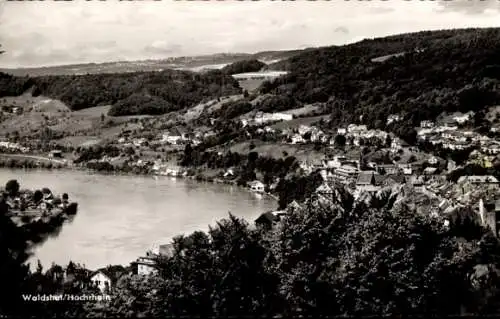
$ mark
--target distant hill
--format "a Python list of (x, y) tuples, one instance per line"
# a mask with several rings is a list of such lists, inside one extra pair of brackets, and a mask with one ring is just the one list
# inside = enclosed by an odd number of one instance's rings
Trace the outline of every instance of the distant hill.
[(9, 96), (19, 96), (30, 88), (34, 96), (41, 95), (62, 101), (73, 110), (78, 110), (101, 105), (112, 105), (109, 115), (156, 115), (174, 111), (197, 104), (203, 100), (225, 95), (237, 94), (241, 92), (238, 82), (230, 76), (218, 71), (212, 71), (200, 74), (186, 71), (167, 70), (159, 72), (143, 72), (110, 74), (68, 75), (32, 77), (17, 77), (0, 72), (0, 97)]
[[(242, 61), (256, 60), (270, 64), (267, 68), (281, 67), (289, 73), (274, 80), (266, 81), (258, 88), (261, 94), (272, 94), (278, 97), (273, 101), (294, 101), (288, 105), (279, 102), (279, 109), (298, 107), (303, 104), (324, 103), (323, 111), (331, 114), (331, 126), (363, 122), (371, 127), (391, 130), (408, 141), (414, 140), (416, 133), (414, 129), (423, 120), (434, 119), (444, 112), (476, 112), (475, 122), (484, 124), (484, 115), (486, 107), (500, 104), (500, 28), (425, 31), (360, 41), (354, 44), (290, 51), (274, 51), (251, 54), (221, 54), (208, 56), (173, 58), (161, 61), (123, 62), (77, 66), (80, 70), (87, 67), (100, 74), (82, 75), (27, 77), (0, 76), (0, 96), (19, 95), (32, 87), (34, 93), (61, 100), (73, 109), (112, 104), (112, 114), (159, 114), (182, 109), (217, 96), (242, 93), (238, 82), (229, 75), (220, 70), (195, 73), (186, 71), (166, 70), (159, 72), (144, 72), (107, 74), (108, 70), (151, 68), (161, 65), (181, 65), (193, 67), (207, 65), (222, 65)], [(402, 120), (387, 127), (387, 117), (392, 114), (399, 114)], [(266, 110), (272, 111), (272, 102), (266, 103)], [(70, 66), (65, 66), (60, 69), (69, 72)], [(139, 102), (145, 107), (136, 107)]]
[(168, 69), (178, 69), (189, 70), (198, 69), (203, 70), (205, 66), (213, 66), (230, 64), (239, 61), (256, 59), (265, 62), (276, 62), (277, 60), (286, 59), (299, 53), (302, 50), (293, 50), (289, 51), (268, 51), (251, 54), (245, 53), (238, 53), (216, 54), (200, 56), (186, 57), (174, 57), (157, 60), (133, 61), (122, 61), (103, 63), (95, 63), (42, 67), (12, 69), (4, 68), (0, 68), (0, 72), (6, 73), (18, 76), (23, 76), (27, 75), (32, 76), (61, 75), (76, 75), (108, 73), (120, 73), (141, 72), (160, 71)]
[(404, 120), (389, 129), (411, 140), (415, 133), (412, 128), (418, 125), (421, 120), (434, 119), (442, 112), (468, 111), (483, 112), (487, 106), (500, 104), (500, 28), (430, 31), (404, 34), (368, 40), (344, 46), (336, 46), (307, 50), (279, 63), (290, 73), (271, 82), (264, 82), (260, 88), (260, 93), (270, 93), (292, 97), (304, 104), (319, 102), (325, 102), (331, 115), (333, 125), (350, 122), (362, 122), (376, 128), (385, 128), (388, 114), (401, 114)]

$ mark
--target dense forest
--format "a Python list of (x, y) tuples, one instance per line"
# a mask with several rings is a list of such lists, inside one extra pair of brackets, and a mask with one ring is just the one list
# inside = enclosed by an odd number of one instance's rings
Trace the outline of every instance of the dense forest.
[(263, 93), (271, 93), (292, 96), (303, 103), (326, 102), (332, 115), (332, 125), (349, 122), (363, 122), (377, 128), (384, 128), (388, 114), (400, 114), (404, 119), (389, 129), (413, 142), (414, 135), (410, 128), (418, 125), (421, 120), (433, 119), (443, 111), (478, 111), (487, 106), (500, 104), (500, 28), (490, 29), (470, 29), (420, 32), (362, 41), (354, 44), (308, 50), (291, 58), (281, 64), (289, 69), (290, 73), (271, 82), (264, 82), (259, 90)]
[(157, 115), (191, 106), (207, 99), (225, 95), (241, 93), (238, 82), (228, 75), (219, 71), (212, 71), (202, 74), (198, 74), (185, 71), (168, 70), (159, 72), (146, 72), (111, 74), (93, 74), (69, 76), (16, 77), (0, 72), (0, 97), (20, 95), (29, 89), (33, 90), (33, 96), (41, 95), (60, 100), (65, 103), (73, 110), (77, 110), (100, 105), (112, 105), (109, 115), (125, 115), (140, 114)]
[(259, 71), (266, 66), (266, 64), (256, 59), (251, 59), (253, 60), (246, 60), (238, 61), (228, 65), (223, 68), (222, 69), (222, 73), (223, 72), (230, 75), (234, 74), (251, 72), (255, 72)]

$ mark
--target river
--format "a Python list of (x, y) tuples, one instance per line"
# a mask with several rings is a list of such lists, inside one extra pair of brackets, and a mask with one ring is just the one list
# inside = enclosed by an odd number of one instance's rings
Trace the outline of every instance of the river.
[(163, 177), (100, 175), (81, 171), (15, 170), (0, 169), (0, 183), (5, 183), (10, 179), (17, 179), (22, 188), (33, 189), (50, 188), (54, 194), (68, 193), (70, 200), (78, 202), (78, 212), (73, 221), (65, 224), (58, 236), (52, 237), (34, 249), (34, 255), (30, 261), (33, 266), (38, 258), (46, 269), (53, 262), (64, 265), (71, 260), (83, 264), (91, 270), (113, 264), (127, 265), (157, 244), (169, 243), (172, 237), (181, 234), (188, 234), (196, 230), (206, 230), (218, 220), (227, 217), (229, 212), (236, 216), (244, 218), (250, 223), (263, 212), (277, 208), (277, 202), (270, 198), (259, 198), (254, 194), (235, 186), (207, 183), (200, 183), (196, 181)]

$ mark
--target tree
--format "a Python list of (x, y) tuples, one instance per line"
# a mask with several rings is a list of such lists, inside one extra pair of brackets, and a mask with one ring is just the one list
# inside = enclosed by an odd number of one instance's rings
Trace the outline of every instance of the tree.
[(343, 147), (345, 146), (346, 142), (346, 138), (345, 136), (341, 134), (337, 134), (334, 141), (337, 146), (342, 148)]
[(388, 133), (385, 140), (385, 147), (387, 147), (387, 148), (391, 147), (392, 143), (392, 139), (390, 135)]
[(40, 202), (43, 198), (43, 194), (42, 191), (38, 190), (36, 190), (33, 195), (33, 201), (36, 203)]
[(310, 141), (311, 137), (312, 137), (312, 133), (310, 131), (306, 132), (303, 136), (303, 137), (306, 141)]
[(18, 194), (20, 187), (20, 186), (17, 180), (9, 180), (6, 184), (5, 189), (10, 196), (15, 196)]
[(248, 154), (248, 163), (250, 164), (254, 164), (257, 160), (259, 156), (258, 152), (253, 151)]
[[(344, 315), (351, 316), (358, 315), (417, 314), (461, 314), (461, 306), (472, 307), (469, 298), (471, 290), (469, 275), (476, 263), (481, 263), (473, 242), (477, 237), (461, 245), (456, 233), (450, 233), (441, 219), (434, 219), (417, 214), (407, 207), (394, 208), (394, 194), (389, 194), (384, 204), (353, 204), (353, 200), (349, 194), (335, 205), (322, 207), (319, 201), (314, 201), (285, 218), (277, 240), (280, 244), (274, 246), (275, 265), (280, 271), (281, 291), (287, 302), (284, 316)], [(499, 244), (497, 239), (492, 244), (493, 250), (498, 254)], [(492, 286), (500, 284), (497, 280)]]
[(181, 162), (182, 165), (184, 166), (188, 166), (193, 164), (193, 149), (190, 143), (187, 143), (185, 147), (183, 156)]

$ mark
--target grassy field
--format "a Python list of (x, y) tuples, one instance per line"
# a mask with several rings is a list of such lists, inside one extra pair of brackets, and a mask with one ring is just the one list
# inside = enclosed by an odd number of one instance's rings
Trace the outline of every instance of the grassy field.
[(107, 116), (110, 106), (99, 106), (72, 112), (64, 103), (41, 96), (35, 98), (28, 93), (18, 97), (7, 97), (0, 100), (0, 106), (13, 106), (22, 108), (23, 114), (19, 115), (13, 114), (5, 114), (3, 120), (0, 124), (0, 136), (13, 133), (15, 130), (22, 136), (29, 136), (33, 135), (35, 131), (47, 127), (56, 132), (62, 132), (67, 136), (62, 139), (57, 141), (58, 144), (65, 145), (78, 146), (97, 143), (103, 139), (115, 139), (123, 130), (128, 129), (134, 130), (140, 128), (140, 124), (134, 123), (137, 119), (142, 119), (152, 117), (150, 116), (131, 116), (115, 117)]
[[(247, 154), (253, 151), (259, 153), (259, 155), (277, 158), (283, 158), (286, 153), (289, 156), (294, 156), (301, 161), (318, 162), (325, 158), (324, 151), (315, 151), (313, 145), (296, 145), (276, 143), (268, 143), (257, 140), (247, 141), (236, 144), (229, 147), (229, 150), (233, 152), (237, 152), (241, 154)], [(256, 147), (250, 151), (250, 144), (253, 143)]]
[(220, 102), (215, 99), (199, 104), (188, 109), (179, 119), (188, 122), (196, 119), (200, 117), (203, 112), (207, 112), (209, 114), (214, 112), (220, 109), (224, 103), (232, 101), (236, 101), (242, 99), (244, 95), (233, 95), (231, 96), (227, 96), (221, 98)]
[(207, 110), (208, 113), (212, 113), (220, 109), (225, 103), (237, 101), (243, 99), (243, 95), (239, 94), (241, 95), (234, 95), (221, 98), (220, 102), (215, 103), (208, 107)]
[(247, 80), (242, 80), (238, 81), (239, 84), (242, 89), (246, 90), (251, 93), (252, 92), (258, 89), (260, 86), (265, 80), (261, 79), (251, 79)]

